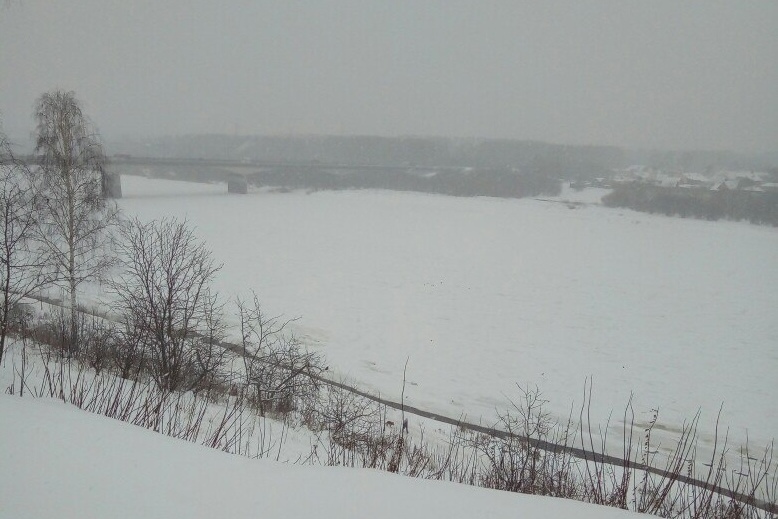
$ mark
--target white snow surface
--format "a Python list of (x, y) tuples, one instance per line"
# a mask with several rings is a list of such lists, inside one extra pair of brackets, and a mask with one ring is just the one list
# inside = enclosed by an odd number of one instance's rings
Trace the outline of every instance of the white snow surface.
[(424, 194), (370, 191), (272, 193), (263, 189), (246, 195), (228, 195), (224, 184), (197, 184), (123, 176), (124, 213), (147, 220), (170, 216), (187, 219), (223, 264), (215, 285), (225, 299), (255, 291), (269, 313), (297, 317), (296, 332), (310, 347), (326, 354), (331, 372), (357, 380), (361, 386), (399, 400), (405, 363), (408, 358), (406, 404), (453, 416), (492, 423), (509, 398), (517, 398), (516, 384), (539, 388), (549, 402), (546, 408), (559, 418), (578, 417), (586, 376), (594, 380), (591, 421), (605, 424), (611, 414), (612, 436), (620, 446), (619, 422), (631, 392), (638, 424), (648, 421), (652, 408), (658, 408), (661, 427), (672, 435), (701, 409), (700, 438), (712, 442), (717, 414), (722, 403), (721, 432), (729, 429), (729, 445), (765, 446), (778, 430), (778, 413), (773, 412), (778, 366), (778, 229), (736, 222), (687, 220), (587, 205), (579, 206), (528, 199), (458, 198)]
[(0, 395), (0, 517), (18, 519), (52, 517), (61, 518), (172, 518), (315, 517), (320, 519), (379, 518), (528, 517), (628, 518), (634, 513), (567, 500), (515, 494), (449, 483), (421, 480), (372, 470), (311, 466), (298, 466), (234, 456), (80, 410), (57, 401)]

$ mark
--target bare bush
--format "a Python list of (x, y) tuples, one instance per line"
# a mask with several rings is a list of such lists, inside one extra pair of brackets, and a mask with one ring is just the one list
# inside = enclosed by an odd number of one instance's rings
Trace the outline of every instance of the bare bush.
[[(78, 312), (76, 323), (80, 346), (78, 353), (75, 357), (97, 373), (114, 367), (114, 361), (116, 339), (113, 325), (105, 319), (82, 312)], [(64, 308), (54, 307), (52, 312), (34, 321), (31, 325), (25, 328), (22, 334), (25, 339), (32, 339), (36, 344), (49, 346), (49, 352), (60, 357), (70, 356), (69, 345), (71, 334), (72, 319), (69, 312)]]
[(385, 422), (383, 419), (385, 415), (379, 405), (373, 401), (337, 387), (329, 387), (316, 410), (315, 419), (319, 427), (326, 429), (335, 443), (350, 450), (361, 451), (375, 439), (383, 434)]
[(111, 323), (99, 317), (91, 316), (81, 313), (79, 317), (79, 329), (80, 345), (78, 357), (82, 362), (98, 374), (104, 371), (113, 372), (115, 367), (119, 362), (118, 356), (119, 352), (117, 347), (119, 342), (116, 332), (116, 327)]
[[(605, 454), (610, 423), (610, 416), (604, 428), (598, 430), (599, 445), (595, 445), (595, 434), (592, 429), (591, 408), (593, 382), (589, 378), (585, 384), (579, 417), (580, 439), (580, 451), (584, 455), (579, 477), (581, 481), (581, 499), (588, 502), (625, 509), (628, 509), (628, 499), (629, 485), (634, 475), (634, 469), (637, 453), (633, 452), (634, 415), (631, 396), (625, 407), (622, 430), (622, 455), (618, 464), (606, 463), (603, 458)], [(568, 427), (572, 424), (569, 419)]]
[[(282, 424), (279, 437), (274, 438), (271, 426), (264, 420), (257, 420), (242, 398), (220, 399), (219, 406), (211, 403), (217, 399), (207, 391), (200, 393), (164, 390), (151, 380), (129, 380), (104, 372), (99, 374), (77, 358), (61, 356), (55, 351), (39, 344), (36, 349), (30, 344), (21, 349), (21, 364), (14, 367), (14, 378), (5, 391), (12, 395), (52, 398), (61, 400), (84, 410), (123, 421), (170, 436), (228, 452), (253, 457), (268, 457), (275, 451), (279, 457), (285, 438), (286, 426)], [(37, 373), (33, 372), (31, 356), (37, 357), (35, 364)], [(34, 349), (31, 355), (27, 349)]]
[(251, 397), (263, 417), (267, 411), (287, 412), (311, 402), (317, 397), (320, 385), (318, 376), (325, 370), (323, 358), (320, 354), (308, 351), (305, 347), (287, 328), (290, 321), (284, 321), (277, 317), (268, 317), (262, 310), (256, 293), (250, 303), (238, 299), (238, 314), (241, 331), (240, 351), (244, 364), (244, 383), (251, 391)]
[(210, 288), (211, 280), (221, 267), (215, 263), (204, 243), (198, 241), (185, 222), (169, 219), (147, 223), (134, 219), (122, 225), (117, 246), (122, 273), (110, 283), (110, 290), (115, 296), (114, 308), (122, 317), (121, 337), (129, 355), (140, 355), (146, 359), (150, 373), (160, 388), (167, 390), (189, 389), (197, 391), (222, 379), (226, 353), (220, 345), (224, 330), (217, 296)]
[(122, 378), (134, 380), (143, 374), (147, 374), (150, 370), (150, 356), (145, 348), (144, 334), (137, 333), (133, 323), (126, 321), (113, 326), (113, 340), (106, 345), (112, 350), (111, 360), (113, 373)]
[[(498, 430), (463, 423), (452, 428), (448, 441), (439, 446), (425, 440), (423, 428), (411, 427), (407, 434), (387, 418), (386, 407), (339, 382), (322, 388), (320, 400), (304, 409), (304, 423), (319, 434), (309, 457), (297, 461), (357, 467), (369, 467), (422, 478), (456, 481), (499, 489), (573, 499), (645, 512), (664, 517), (684, 519), (711, 518), (731, 519), (774, 518), (778, 483), (772, 473), (773, 445), (758, 453), (750, 452), (747, 445), (740, 451), (740, 465), (728, 465), (725, 440), (716, 436), (709, 463), (698, 463), (695, 449), (697, 416), (685, 425), (663, 461), (652, 434), (659, 413), (655, 413), (644, 430), (643, 441), (633, 452), (631, 445), (634, 420), (625, 419), (624, 458), (620, 461), (604, 454), (604, 441), (596, 447), (588, 421), (589, 395), (582, 407), (581, 447), (574, 447), (577, 431), (570, 423), (558, 425), (543, 410), (544, 401), (537, 390), (521, 390), (520, 395), (501, 416)], [(177, 437), (239, 454), (267, 456), (285, 439), (283, 426), (279, 442), (270, 441), (268, 421), (260, 418), (241, 392), (228, 397), (221, 387), (199, 393), (166, 390), (147, 378), (126, 380), (102, 371), (99, 375), (78, 359), (57, 355), (55, 350), (39, 347), (44, 372), (30, 364), (25, 348), (21, 349), (21, 366), (13, 365), (14, 378), (6, 392), (56, 398), (83, 408)], [(697, 474), (699, 466), (708, 468)]]
[(37, 237), (39, 218), (42, 207), (42, 198), (34, 184), (32, 175), (28, 167), (14, 156), (4, 135), (0, 134), (0, 362), (2, 360), (8, 334), (12, 331), (14, 323), (18, 321), (22, 300), (52, 280), (47, 268), (47, 257)]
[(376, 402), (336, 385), (323, 387), (320, 400), (304, 412), (303, 421), (308, 428), (325, 436), (323, 442), (320, 435), (320, 444), (324, 452), (323, 458), (317, 446), (312, 454), (316, 461), (329, 465), (376, 468), (387, 470), (400, 436), (391, 423), (386, 421), (386, 408)]
[[(446, 480), (476, 484), (478, 466), (474, 449), (465, 442), (466, 435), (454, 428), (445, 445), (434, 445), (425, 440), (423, 427), (415, 438), (400, 424), (387, 419), (387, 410), (384, 405), (342, 387), (340, 383), (323, 388), (322, 401), (305, 415), (305, 423), (312, 430), (325, 433), (313, 450), (311, 458), (327, 465), (372, 468), (425, 479)], [(323, 447), (324, 455), (318, 450)]]
[(509, 410), (499, 414), (497, 427), (501, 435), (483, 435), (476, 437), (475, 446), (482, 455), (486, 465), (482, 478), (481, 484), (486, 487), (515, 492), (568, 497), (579, 494), (579, 484), (573, 476), (573, 458), (562, 448), (558, 452), (550, 451), (545, 446), (551, 443), (568, 444), (572, 437), (570, 426), (560, 430), (556, 423), (544, 409), (545, 402), (537, 388), (529, 390), (519, 387), (520, 395), (518, 401), (511, 401)]

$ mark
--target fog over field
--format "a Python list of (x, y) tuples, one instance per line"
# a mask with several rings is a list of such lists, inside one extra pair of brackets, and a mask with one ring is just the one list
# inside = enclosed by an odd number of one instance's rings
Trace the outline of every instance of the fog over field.
[(76, 90), (105, 139), (188, 134), (255, 134), (420, 135), (541, 140), (565, 144), (595, 144), (650, 149), (701, 149), (774, 152), (778, 136), (778, 36), (778, 5), (773, 1), (739, 2), (674, 1), (622, 2), (603, 0), (541, 2), (502, 0), (483, 3), (462, 0), (415, 2), (310, 1), (294, 3), (246, 0), (224, 3), (184, 0), (128, 2), (120, 0), (89, 0), (54, 4), (44, 0), (7, 1), (0, 5), (0, 110), (6, 132), (24, 138), (30, 130), (29, 119), (35, 96), (53, 88)]

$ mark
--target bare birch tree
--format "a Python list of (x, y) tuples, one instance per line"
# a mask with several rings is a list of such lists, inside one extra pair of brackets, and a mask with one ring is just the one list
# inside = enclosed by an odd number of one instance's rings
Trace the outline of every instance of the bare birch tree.
[(39, 212), (41, 200), (32, 182), (32, 177), (28, 167), (14, 156), (5, 137), (0, 133), (0, 298), (0, 362), (2, 360), (6, 344), (6, 340), (20, 302), (25, 298), (49, 282), (50, 278), (46, 270), (47, 261), (36, 238)]
[(116, 221), (118, 210), (116, 205), (102, 198), (102, 177), (106, 163), (102, 146), (88, 119), (83, 113), (74, 92), (56, 91), (42, 94), (36, 104), (35, 116), (37, 123), (36, 148), (41, 164), (43, 192), (43, 221), (41, 236), (58, 274), (58, 279), (70, 294), (70, 327), (69, 348), (71, 352), (78, 350), (77, 291), (82, 283), (96, 278), (112, 261), (108, 251), (109, 229)]

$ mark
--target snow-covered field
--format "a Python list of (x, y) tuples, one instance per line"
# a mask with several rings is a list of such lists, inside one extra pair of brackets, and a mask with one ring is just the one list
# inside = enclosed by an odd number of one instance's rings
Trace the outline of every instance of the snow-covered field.
[[(764, 445), (777, 434), (778, 418), (774, 404), (778, 366), (778, 229), (741, 223), (685, 220), (604, 208), (526, 199), (457, 198), (421, 194), (371, 191), (226, 194), (226, 187), (124, 176), (121, 206), (126, 214), (146, 220), (167, 216), (186, 217), (224, 265), (215, 285), (226, 299), (256, 291), (268, 312), (300, 317), (296, 330), (310, 346), (325, 353), (331, 370), (391, 398), (400, 398), (404, 364), (408, 358), (406, 403), (455, 417), (492, 422), (509, 397), (517, 397), (516, 385), (539, 387), (556, 417), (578, 416), (586, 377), (593, 378), (592, 421), (617, 425), (632, 391), (637, 422), (646, 423), (652, 408), (658, 408), (661, 428), (674, 432), (701, 407), (701, 440), (711, 440), (719, 407), (723, 404), (721, 428), (729, 428), (730, 444)], [(577, 194), (580, 200), (593, 202), (589, 194)]]
[(573, 501), (509, 493), (455, 484), (415, 479), (379, 471), (325, 467), (305, 467), (228, 455), (215, 450), (178, 440), (114, 420), (81, 411), (57, 401), (0, 395), (0, 416), (14, 418), (0, 420), (0, 517), (13, 519), (110, 517), (183, 518), (251, 517), (382, 518), (527, 517), (628, 518), (636, 515), (625, 511)]

